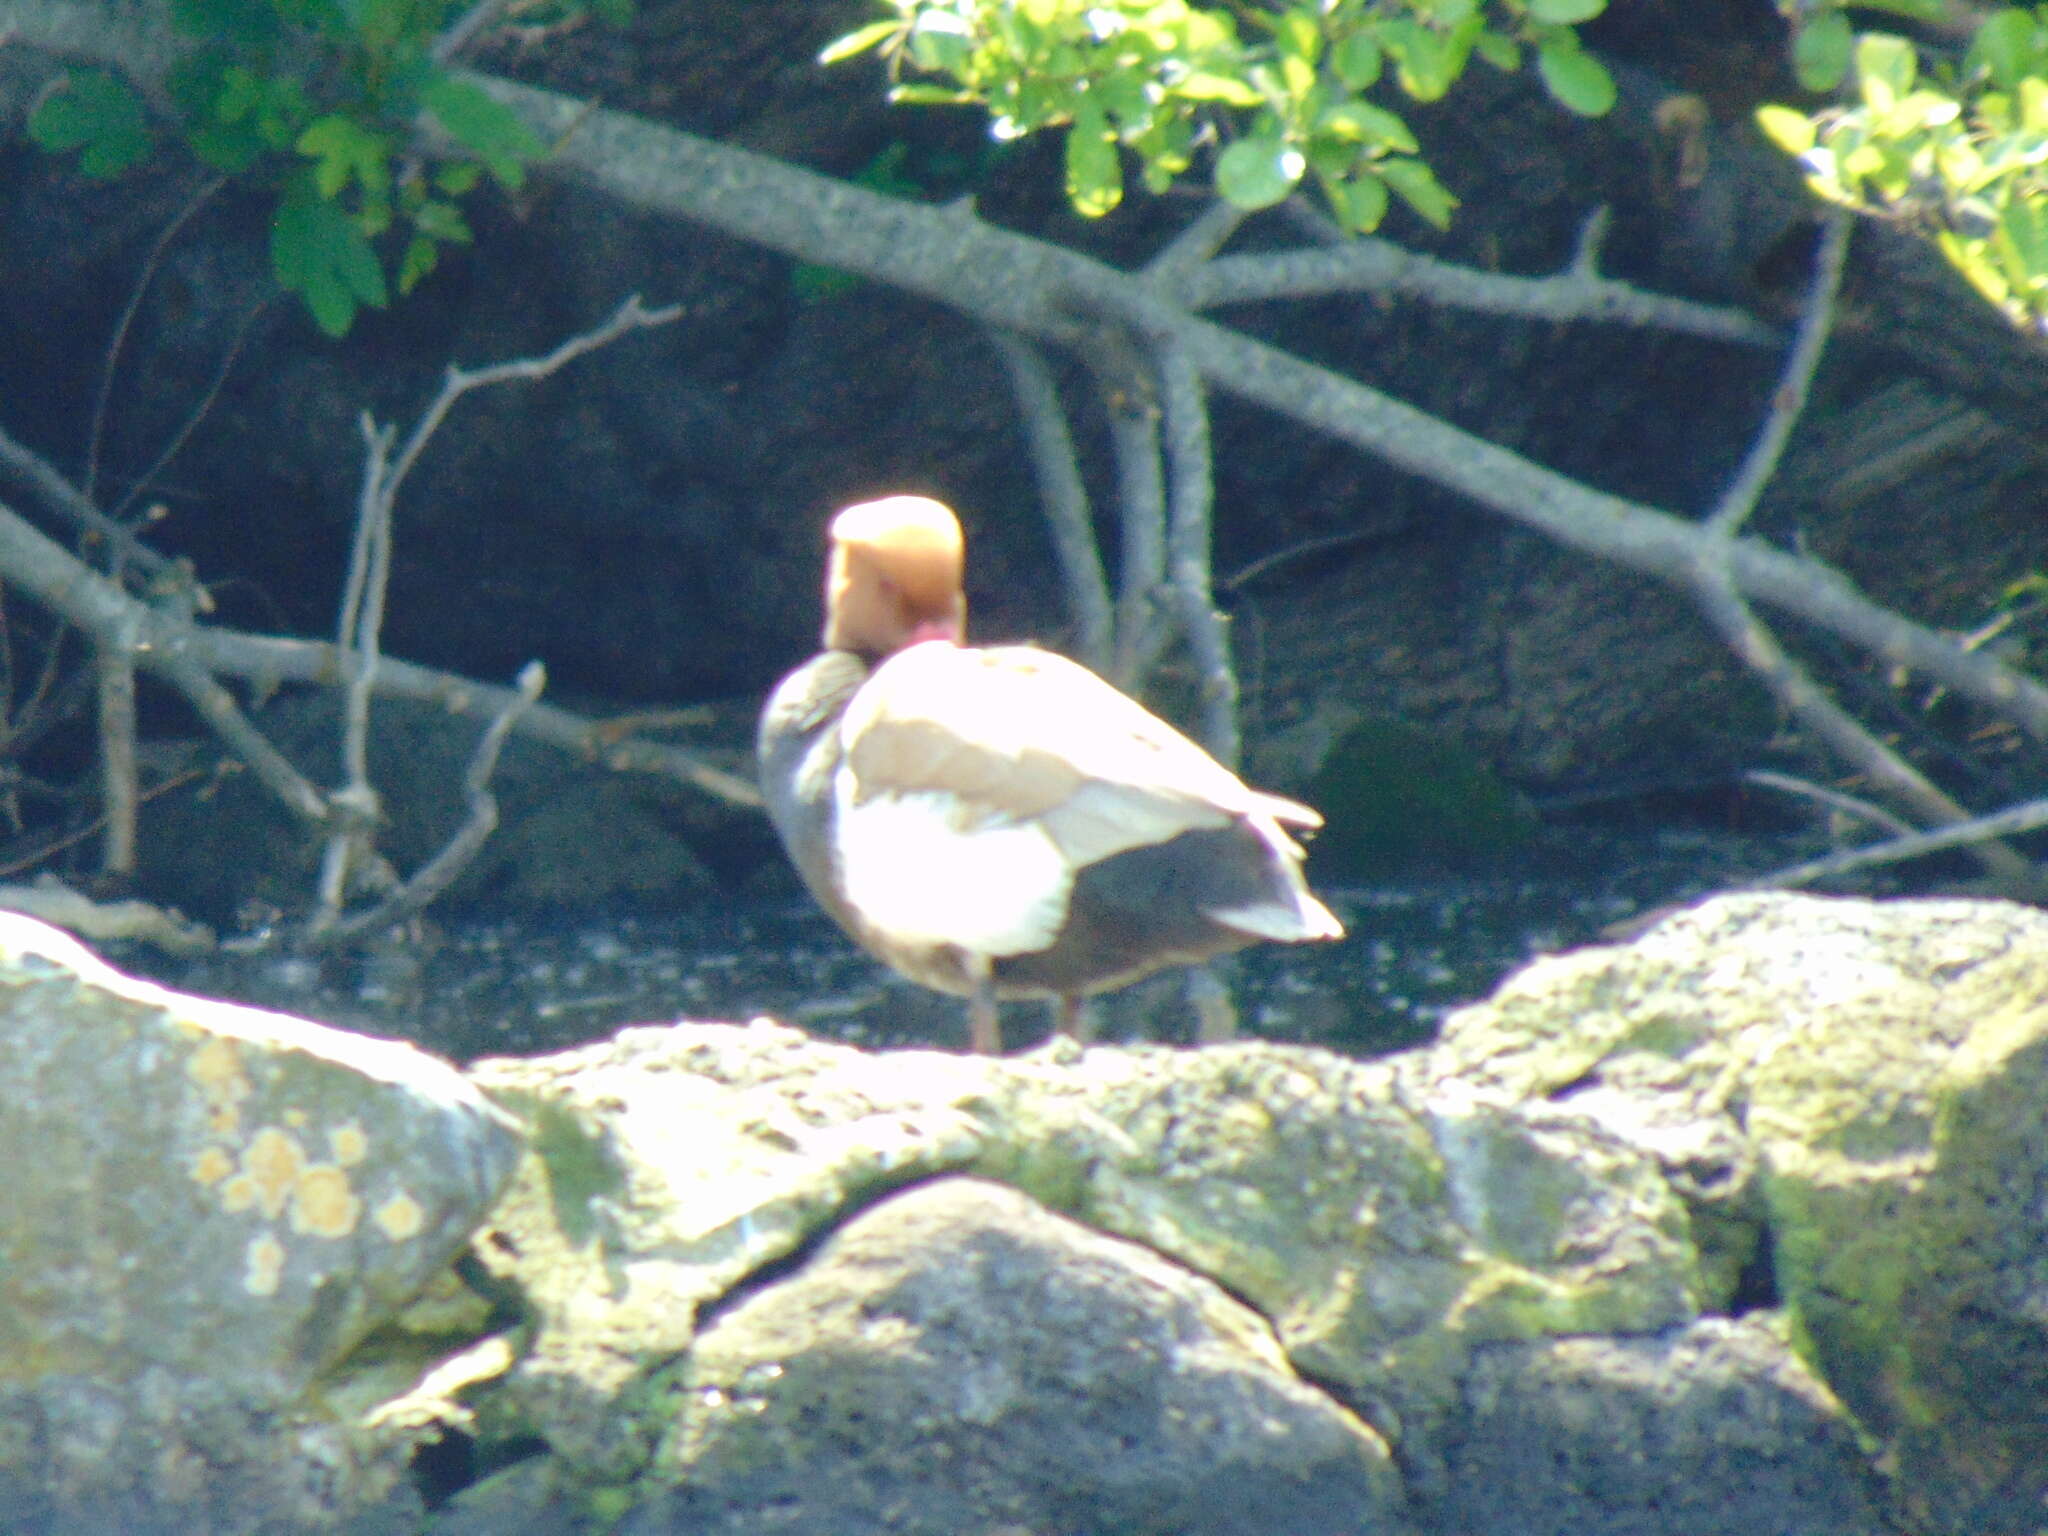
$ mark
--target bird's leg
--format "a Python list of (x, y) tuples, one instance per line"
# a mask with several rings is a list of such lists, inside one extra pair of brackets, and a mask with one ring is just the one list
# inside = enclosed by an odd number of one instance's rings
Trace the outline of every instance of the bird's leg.
[(1237, 1038), (1238, 1016), (1228, 983), (1217, 972), (1217, 962), (1190, 967), (1186, 979), (1186, 994), (1196, 1017), (1196, 1044), (1226, 1043)]
[(1084, 1045), (1091, 1043), (1094, 1036), (1094, 1022), (1087, 998), (1077, 993), (1058, 997), (1055, 1006), (1055, 1030)]
[(992, 963), (984, 958), (970, 964), (972, 987), (969, 997), (969, 1028), (971, 1049), (980, 1054), (1001, 1054), (1003, 1048), (999, 1014), (993, 988)]

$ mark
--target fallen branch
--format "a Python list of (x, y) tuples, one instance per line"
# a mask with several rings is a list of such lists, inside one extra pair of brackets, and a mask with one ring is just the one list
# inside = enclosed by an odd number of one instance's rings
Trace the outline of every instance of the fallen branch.
[(498, 823), (498, 804), (487, 788), (506, 737), (520, 713), (533, 705), (545, 685), (545, 671), (536, 661), (523, 668), (510, 702), (498, 712), (481, 737), (464, 776), (468, 815), (441, 849), (404, 882), (373, 907), (329, 923), (308, 937), (315, 944), (332, 945), (394, 926), (421, 911), (441, 896), (479, 852)]

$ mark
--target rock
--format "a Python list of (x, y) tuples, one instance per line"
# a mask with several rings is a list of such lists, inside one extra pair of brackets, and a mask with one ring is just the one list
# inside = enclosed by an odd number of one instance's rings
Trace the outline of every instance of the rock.
[[(299, 1411), (312, 1383), (446, 1266), (514, 1167), (520, 1132), (450, 1067), (409, 1047), (166, 990), (117, 974), (67, 936), (21, 915), (0, 916), (0, 1266), (0, 1509), (47, 1507), (52, 1528), (145, 1530), (153, 1501), (169, 1501), (165, 1529), (196, 1529), (194, 1508), (232, 1509), (244, 1482), (259, 1503), (291, 1481), (253, 1448), (254, 1426)], [(290, 1428), (304, 1496), (319, 1504), (323, 1454), (345, 1466), (369, 1445), (315, 1412)], [(223, 1513), (213, 1529), (240, 1529)]]
[(1896, 1470), (1893, 1515), (1916, 1532), (2035, 1532), (2048, 1491), (2048, 1330), (2040, 1300), (2048, 1285), (2048, 916), (2025, 906), (1977, 901), (1863, 902), (1762, 894), (1720, 899), (1668, 920), (1634, 944), (1561, 956), (1529, 967), (1491, 999), (1451, 1018), (1440, 1045), (1403, 1066), (1418, 1093), (1453, 1079), (1515, 1100), (1546, 1099), (1655, 1155), (1692, 1205), (1710, 1273), (1729, 1283), (1746, 1268), (1766, 1274), (1799, 1350)]
[[(145, 1530), (166, 1490), (223, 1529), (402, 1529), (435, 1490), (437, 1536), (798, 1532), (1409, 1532), (1440, 1536), (1860, 1536), (2034, 1533), (2047, 1481), (2037, 1297), (2048, 1293), (2048, 915), (1992, 902), (1871, 903), (1744, 895), (1677, 915), (1637, 942), (1543, 961), (1450, 1021), (1438, 1045), (1375, 1064), (1277, 1045), (1086, 1050), (1066, 1040), (1018, 1058), (859, 1051), (767, 1022), (646, 1027), (558, 1056), (479, 1063), (470, 1080), (531, 1127), (519, 1169), (471, 1242), (483, 1297), (444, 1270), (407, 1317), (414, 1344), (334, 1360), (386, 1297), (362, 1273), (387, 1166), (325, 1137), (343, 1102), (379, 1151), (389, 1115), (418, 1133), (405, 1149), (407, 1181), (436, 1171), (480, 1202), (512, 1139), (478, 1098), (412, 1051), (129, 984), (21, 918), (12, 973), (0, 965), (4, 1154), (36, 1174), (1, 1196), (0, 1530)], [(276, 1295), (254, 1295), (222, 1249), (267, 1234), (283, 1248)], [(337, 1173), (362, 1206), (348, 1239), (296, 1229)], [(63, 1223), (21, 1192), (46, 1187), (104, 1221)], [(410, 1486), (405, 1453), (435, 1432), (452, 1437)], [(288, 1399), (326, 1361), (320, 1394)]]
[(1887, 1536), (1893, 1529), (1880, 1515), (1876, 1475), (1868, 1469), (1837, 1400), (1786, 1344), (1782, 1328), (1754, 1313), (1742, 1319), (1703, 1318), (1685, 1328), (1647, 1337), (1565, 1337), (1481, 1347), (1463, 1384), (1463, 1425), (1445, 1453), (1450, 1472), (1446, 1496), (1432, 1512), (1432, 1528), (1467, 1536), (1642, 1536), (1650, 1532), (1710, 1536)]
[(1403, 1495), (1383, 1442), (1369, 1427), (1293, 1373), (1264, 1320), (1210, 1282), (1139, 1247), (1050, 1214), (1022, 1194), (975, 1179), (946, 1179), (893, 1196), (842, 1226), (796, 1274), (757, 1290), (706, 1328), (673, 1381), (677, 1418), (656, 1459), (659, 1473), (680, 1486), (627, 1522), (622, 1532), (760, 1533), (780, 1530), (927, 1536), (1002, 1529), (1200, 1536), (1256, 1531), (1272, 1536), (1404, 1531)]
[(611, 1042), (554, 1057), (478, 1064), (475, 1079), (537, 1126), (531, 1157), (476, 1247), (482, 1262), (519, 1290), (536, 1323), (530, 1352), (503, 1384), (508, 1414), (592, 1479), (639, 1478), (672, 1427), (651, 1418), (636, 1380), (693, 1345), (698, 1313), (750, 1275), (796, 1254), (849, 1209), (938, 1172), (976, 1173), (1207, 1276), (1269, 1318), (1288, 1360), (1376, 1427), (1400, 1426), (1405, 1468), (1425, 1486), (1471, 1350), (1486, 1342), (1679, 1326), (1697, 1314), (1700, 1283), (1683, 1207), (1644, 1152), (1572, 1116), (1477, 1101), (1448, 1090), (1426, 1104), (1404, 1099), (1390, 1070), (1300, 1048), (1248, 1044), (1201, 1051), (1080, 1049), (1065, 1041), (1023, 1058), (989, 1059), (916, 1052), (872, 1055), (763, 1023), (627, 1030)]

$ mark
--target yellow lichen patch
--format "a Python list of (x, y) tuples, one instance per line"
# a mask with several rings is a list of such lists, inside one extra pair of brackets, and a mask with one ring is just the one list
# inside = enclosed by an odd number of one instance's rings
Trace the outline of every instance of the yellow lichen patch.
[(285, 1110), (282, 1117), (284, 1124), (293, 1129), (302, 1129), (308, 1124), (309, 1118), (303, 1109), (292, 1107)]
[(292, 1193), (291, 1222), (295, 1231), (326, 1237), (341, 1237), (355, 1229), (361, 1210), (361, 1203), (350, 1188), (347, 1174), (333, 1165), (318, 1165), (304, 1169)]
[(207, 1108), (209, 1126), (216, 1135), (231, 1136), (239, 1131), (240, 1103), (253, 1091), (235, 1046), (230, 1040), (215, 1035), (195, 1050), (187, 1063), (187, 1073), (199, 1088)]
[(368, 1154), (368, 1139), (358, 1122), (351, 1121), (330, 1129), (328, 1134), (332, 1161), (343, 1167), (353, 1166), (361, 1162)]
[(234, 1171), (234, 1161), (222, 1147), (210, 1145), (201, 1150), (193, 1160), (191, 1175), (196, 1182), (208, 1186), (218, 1183)]
[(242, 1175), (251, 1181), (255, 1200), (266, 1216), (274, 1218), (282, 1213), (298, 1182), (306, 1162), (303, 1150), (295, 1137), (275, 1127), (265, 1126), (252, 1136), (242, 1155)]
[(389, 1239), (395, 1242), (407, 1240), (417, 1235), (424, 1227), (424, 1211), (417, 1201), (408, 1194), (401, 1192), (383, 1202), (373, 1214), (373, 1219)]
[(236, 1213), (250, 1208), (256, 1204), (256, 1188), (253, 1180), (244, 1174), (237, 1174), (221, 1185), (220, 1194), (222, 1209), (229, 1213)]
[(286, 1257), (284, 1246), (270, 1234), (259, 1234), (250, 1240), (245, 1253), (245, 1271), (243, 1281), (245, 1291), (254, 1296), (273, 1296), (278, 1290)]

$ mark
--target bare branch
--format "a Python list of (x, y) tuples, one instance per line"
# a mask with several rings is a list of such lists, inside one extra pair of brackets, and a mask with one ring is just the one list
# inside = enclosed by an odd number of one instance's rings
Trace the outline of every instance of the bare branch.
[(1166, 493), (1160, 458), (1159, 415), (1150, 380), (1134, 380), (1131, 387), (1121, 389), (1097, 376), (1103, 388), (1118, 479), (1118, 511), (1122, 536), (1114, 659), (1109, 678), (1127, 692), (1139, 692), (1169, 637), (1160, 607), (1166, 572)]
[(109, 516), (44, 459), (0, 428), (0, 463), (12, 467), (40, 502), (88, 537), (104, 541), (115, 553), (119, 562), (155, 579), (175, 574), (174, 562), (138, 540), (127, 528)]
[(204, 390), (154, 459), (114, 505), (111, 516), (125, 518), (129, 509), (181, 451), (213, 407), (258, 320), (269, 310), (271, 299), (267, 297), (250, 307), (243, 315)]
[[(1689, 588), (1722, 638), (1794, 717), (1857, 772), (1930, 820), (1943, 824), (1969, 820), (1970, 814), (1859, 723), (1812, 680), (1759, 621), (1737, 588), (1733, 562), (1734, 538), (1771, 475), (1807, 396), (1827, 335), (1847, 239), (1846, 215), (1835, 215), (1824, 234), (1803, 316), (1763, 426), (1734, 481), (1705, 523)], [(1971, 850), (1991, 873), (2022, 891), (2037, 883), (2031, 862), (1999, 842), (1975, 844)]]
[(1886, 842), (1839, 853), (1785, 869), (1747, 883), (1735, 889), (1778, 889), (1801, 886), (1857, 870), (1921, 857), (1990, 840), (2013, 837), (2048, 825), (2048, 799), (2035, 799), (1990, 815), (1947, 825), (1933, 831), (1915, 833)]
[[(1723, 639), (1793, 715), (1823, 743), (1859, 773), (1931, 821), (1944, 825), (1969, 820), (1971, 814), (1901, 759), (1830, 698), (1781, 647), (1734, 590), (1727, 573), (1706, 562), (1694, 587), (1694, 596)], [(1992, 841), (1971, 848), (1991, 873), (2023, 890), (2035, 883), (2032, 863), (2003, 845)]]
[(1248, 217), (1247, 212), (1217, 197), (1208, 203), (1199, 215), (1146, 264), (1145, 273), (1151, 280), (1171, 284), (1185, 281), (1188, 274), (1213, 258), (1228, 242)]
[(99, 710), (98, 726), (104, 829), (101, 862), (102, 874), (117, 877), (131, 876), (135, 871), (140, 798), (136, 746), (134, 647), (132, 637), (127, 645), (95, 647)]
[(1752, 346), (1771, 346), (1781, 338), (1745, 311), (1647, 292), (1627, 283), (1602, 277), (1583, 263), (1583, 247), (1561, 272), (1545, 277), (1521, 277), (1476, 270), (1405, 249), (1373, 237), (1358, 237), (1339, 244), (1285, 252), (1219, 257), (1184, 274), (1176, 284), (1176, 297), (1192, 311), (1239, 303), (1345, 294), (1404, 296), (1471, 311), (1547, 321), (1590, 321), (1659, 329)]
[(1226, 621), (1215, 605), (1211, 582), (1213, 490), (1211, 438), (1205, 385), (1181, 350), (1166, 343), (1159, 352), (1163, 438), (1168, 469), (1168, 589), (1179, 613), (1181, 629), (1200, 677), (1203, 743), (1225, 766), (1236, 767), (1242, 752), (1238, 716), (1239, 686), (1230, 653)]
[(517, 359), (472, 370), (450, 367), (440, 391), (421, 417), (390, 468), (379, 493), (392, 500), (421, 453), (456, 401), (471, 390), (517, 380), (533, 380), (547, 377), (575, 359), (611, 343), (628, 332), (672, 323), (681, 316), (681, 308), (673, 306), (648, 311), (637, 294), (629, 296), (609, 319), (593, 329), (570, 338), (542, 357)]
[[(545, 704), (537, 704), (514, 719), (514, 731), (618, 772), (645, 772), (684, 782), (727, 803), (754, 808), (762, 804), (758, 788), (749, 780), (720, 769), (692, 751), (666, 743), (618, 736), (609, 724)], [(331, 643), (193, 625), (182, 643), (214, 673), (248, 678), (266, 686), (286, 681), (332, 687), (341, 680), (341, 660)], [(387, 657), (383, 657), (375, 685), (378, 694), (433, 702), (451, 714), (465, 716), (503, 709), (512, 695), (511, 690)]]
[(119, 362), (135, 318), (172, 241), (225, 185), (225, 178), (217, 176), (204, 183), (153, 242), (114, 329), (103, 358), (88, 431), (85, 469), (81, 489), (88, 500), (96, 497), (100, 456), (103, 446), (108, 407)]
[(1762, 429), (1753, 440), (1740, 471), (1706, 521), (1711, 534), (1732, 534), (1743, 526), (1775, 471), (1795, 423), (1803, 411), (1831, 326), (1851, 229), (1851, 214), (1836, 207), (1825, 216), (1809, 294), (1781, 378)]
[(1086, 491), (1072, 438), (1053, 375), (1036, 346), (1013, 333), (991, 328), (989, 338), (1008, 370), (1030, 445), (1037, 484), (1075, 628), (1074, 653), (1097, 672), (1107, 669), (1111, 656), (1112, 610)]
[(1815, 801), (1838, 813), (1853, 817), (1898, 836), (1916, 836), (1916, 830), (1908, 823), (1874, 802), (1796, 777), (1770, 770), (1749, 770), (1742, 774), (1743, 781)]
[(516, 688), (482, 734), (464, 777), (469, 815), (444, 846), (408, 880), (373, 907), (334, 922), (316, 935), (322, 943), (337, 943), (392, 926), (421, 911), (441, 896), (475, 857), (499, 822), (497, 804), (488, 787), (504, 742), (517, 717), (536, 702), (545, 685), (545, 669), (536, 661), (521, 669)]

